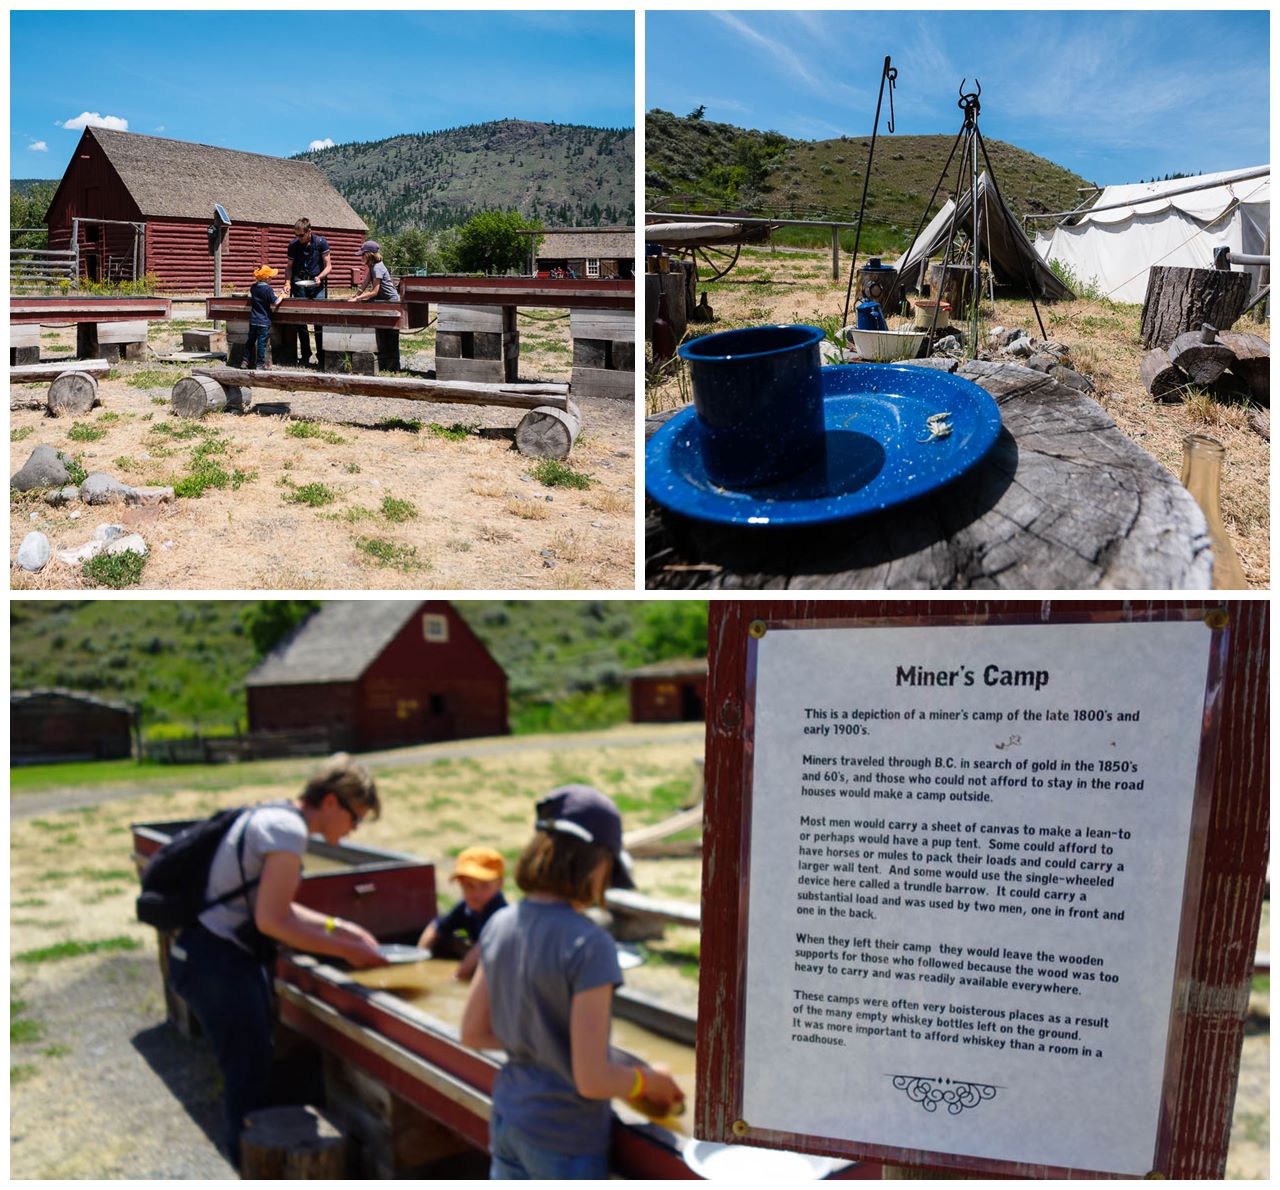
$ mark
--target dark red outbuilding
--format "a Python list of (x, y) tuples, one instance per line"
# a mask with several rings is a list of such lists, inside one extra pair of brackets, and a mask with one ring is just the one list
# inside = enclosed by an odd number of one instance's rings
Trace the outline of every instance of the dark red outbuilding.
[(58, 688), (11, 691), (11, 764), (51, 763), (57, 761), (128, 758), (132, 751), (133, 709), (125, 704), (100, 699), (88, 693)]
[(280, 270), (278, 289), (287, 275), (286, 249), (298, 218), (305, 217), (330, 243), (332, 254), (331, 286), (349, 286), (365, 272), (356, 254), (368, 231), (365, 224), (315, 164), (90, 126), (85, 129), (46, 215), (50, 250), (66, 250), (78, 243), (80, 276), (92, 280), (132, 280), (152, 273), (164, 292), (211, 294), (215, 269), (206, 232), (218, 203), (233, 221), (221, 254), (223, 290), (248, 291), (254, 269), (263, 263)]
[(629, 682), (631, 722), (675, 722), (704, 720), (708, 671), (707, 660), (699, 659), (661, 661), (629, 671), (624, 675)]
[(246, 680), (250, 732), (329, 727), (334, 747), (360, 751), (419, 743), (509, 733), (506, 674), (448, 601), (329, 601), (260, 663)]

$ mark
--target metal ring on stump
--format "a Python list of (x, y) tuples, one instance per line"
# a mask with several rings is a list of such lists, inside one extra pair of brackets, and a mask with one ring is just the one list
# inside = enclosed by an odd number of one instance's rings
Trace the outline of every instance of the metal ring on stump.
[(338, 1179), (346, 1176), (347, 1143), (345, 1134), (327, 1114), (311, 1106), (296, 1105), (261, 1109), (247, 1115), (240, 1141), (242, 1179)]

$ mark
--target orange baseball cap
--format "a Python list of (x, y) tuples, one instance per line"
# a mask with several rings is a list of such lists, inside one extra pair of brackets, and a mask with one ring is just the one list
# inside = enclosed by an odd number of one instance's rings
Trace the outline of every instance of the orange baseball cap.
[(503, 879), (505, 870), (504, 859), (499, 852), (493, 849), (484, 847), (465, 848), (457, 857), (452, 878), (466, 877), (482, 880)]
[(256, 268), (253, 274), (256, 280), (265, 280), (274, 277), (278, 275), (278, 269), (263, 265)]

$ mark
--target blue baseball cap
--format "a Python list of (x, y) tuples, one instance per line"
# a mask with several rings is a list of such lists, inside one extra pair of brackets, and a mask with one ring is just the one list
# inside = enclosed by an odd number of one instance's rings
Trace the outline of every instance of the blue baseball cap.
[(614, 855), (614, 861), (610, 884), (616, 888), (631, 889), (635, 887), (631, 872), (631, 859), (623, 847), (621, 817), (616, 807), (608, 797), (593, 787), (577, 784), (558, 787), (536, 804), (535, 829), (551, 833), (563, 833), (606, 848)]

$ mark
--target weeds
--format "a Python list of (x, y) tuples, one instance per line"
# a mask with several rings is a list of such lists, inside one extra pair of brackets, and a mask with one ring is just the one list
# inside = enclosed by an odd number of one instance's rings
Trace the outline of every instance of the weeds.
[(34, 433), (34, 427), (30, 426), (24, 426), (11, 429), (11, 442), (19, 442), (25, 439)]
[(86, 442), (98, 441), (106, 436), (107, 430), (98, 427), (85, 422), (75, 422), (67, 432), (67, 436), (71, 441)]
[(303, 420), (289, 422), (284, 433), (289, 437), (301, 439), (314, 439), (337, 445), (346, 443), (347, 439), (332, 430), (325, 428), (314, 422)]
[(590, 477), (555, 459), (542, 459), (528, 472), (536, 481), (548, 487), (562, 487), (578, 489), (586, 489), (594, 482)]
[(77, 957), (104, 952), (141, 950), (142, 944), (135, 939), (125, 936), (116, 936), (111, 938), (83, 942), (72, 940), (46, 947), (18, 953), (13, 957), (16, 962), (31, 964)]
[(393, 523), (401, 523), (418, 517), (418, 510), (411, 502), (388, 496), (382, 500), (381, 509), (384, 518)]
[(298, 486), (289, 484), (289, 490), (284, 497), (285, 502), (315, 507), (323, 506), (336, 501), (336, 494), (329, 488), (320, 482), (312, 482)]
[(422, 428), (422, 421), (415, 419), (405, 419), (397, 417), (381, 419), (374, 428), (388, 431), (395, 430), (402, 430), (412, 433), (419, 433)]
[(82, 569), (85, 578), (100, 586), (117, 589), (138, 585), (148, 557), (130, 550), (114, 554), (100, 554), (86, 561)]
[(178, 380), (183, 378), (183, 373), (176, 369), (151, 369), (143, 368), (132, 374), (127, 381), (130, 387), (144, 390), (153, 388), (172, 387)]
[(416, 548), (395, 543), (379, 538), (357, 538), (355, 545), (360, 551), (377, 565), (405, 571), (410, 571), (424, 568), (425, 564), (419, 561)]
[(480, 423), (454, 423), (448, 427), (433, 422), (426, 427), (433, 436), (450, 441), (461, 441), (480, 430)]

